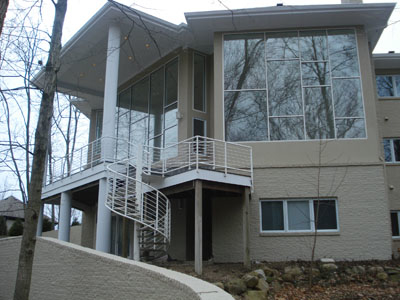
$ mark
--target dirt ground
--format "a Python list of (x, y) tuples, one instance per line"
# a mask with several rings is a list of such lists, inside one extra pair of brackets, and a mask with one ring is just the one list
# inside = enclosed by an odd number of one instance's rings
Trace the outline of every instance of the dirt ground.
[[(271, 290), (269, 295), (269, 299), (280, 300), (377, 300), (400, 299), (400, 285), (398, 282), (373, 280), (360, 277), (355, 279), (353, 278), (347, 282), (341, 280), (334, 282), (320, 280), (310, 289), (307, 280), (300, 281), (295, 283), (281, 282), (281, 289), (277, 291)], [(244, 268), (242, 264), (216, 264), (208, 262), (204, 262), (203, 267), (203, 274), (200, 276), (194, 272), (193, 262), (167, 262), (163, 263), (158, 263), (157, 265), (196, 277), (212, 283), (220, 282), (225, 283), (235, 278), (240, 278), (250, 271)], [(354, 262), (340, 263), (339, 273), (347, 267), (361, 264), (365, 266), (372, 265), (380, 265), (400, 267), (400, 261), (376, 262)], [(272, 263), (267, 266), (281, 270), (291, 263)], [(301, 263), (297, 262), (294, 264), (306, 267), (308, 263)], [(244, 296), (233, 296), (237, 299), (244, 299)], [(257, 269), (256, 265), (251, 269)]]

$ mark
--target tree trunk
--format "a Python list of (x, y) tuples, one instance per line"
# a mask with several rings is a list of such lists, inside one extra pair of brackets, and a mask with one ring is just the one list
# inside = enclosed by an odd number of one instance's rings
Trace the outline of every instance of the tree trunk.
[(60, 57), (62, 30), (67, 7), (67, 0), (59, 0), (55, 6), (55, 14), (48, 58), (45, 69), (45, 75), (42, 98), (40, 108), (38, 121), (35, 134), (34, 152), (32, 166), (31, 179), (28, 186), (28, 203), (25, 212), (24, 230), (21, 245), (16, 283), (14, 294), (14, 300), (28, 300), (29, 296), (33, 262), (36, 239), (36, 232), (41, 203), (41, 194), (46, 156), (48, 144), (49, 133), (53, 111), (53, 106), (54, 96), (56, 89), (56, 75), (58, 71), (60, 63)]
[(9, 3), (9, 0), (0, 0), (0, 35), (1, 35), (3, 27), (4, 22), (6, 15)]

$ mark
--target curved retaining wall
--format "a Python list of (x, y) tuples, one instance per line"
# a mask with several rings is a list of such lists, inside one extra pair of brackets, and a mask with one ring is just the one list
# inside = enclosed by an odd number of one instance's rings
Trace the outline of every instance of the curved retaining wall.
[[(232, 300), (233, 298), (221, 289), (209, 283), (184, 274), (147, 264), (126, 259), (50, 238), (39, 237), (37, 241), (31, 286), (30, 299), (52, 300), (77, 299), (176, 299)], [(12, 299), (15, 282), (21, 237), (0, 240), (0, 299)]]

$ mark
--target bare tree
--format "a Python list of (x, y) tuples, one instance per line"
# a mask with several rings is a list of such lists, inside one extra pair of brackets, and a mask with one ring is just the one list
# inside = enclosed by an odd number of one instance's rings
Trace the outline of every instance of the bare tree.
[(28, 199), (29, 199), (25, 213), (24, 231), (21, 244), (19, 259), (18, 270), (14, 295), (14, 300), (28, 300), (29, 296), (34, 253), (36, 241), (36, 233), (38, 218), (40, 212), (42, 187), (48, 143), (48, 139), (51, 126), (51, 119), (53, 112), (53, 103), (56, 90), (56, 78), (60, 63), (61, 42), (63, 26), (67, 7), (67, 0), (58, 0), (57, 4), (53, 1), (55, 8), (55, 14), (47, 62), (45, 68), (44, 79), (44, 83), (38, 121), (35, 133), (35, 139), (32, 166), (32, 171), (30, 181), (28, 187)]

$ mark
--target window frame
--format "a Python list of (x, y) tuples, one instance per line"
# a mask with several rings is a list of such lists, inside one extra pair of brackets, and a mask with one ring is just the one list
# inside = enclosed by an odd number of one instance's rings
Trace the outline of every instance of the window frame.
[(397, 88), (395, 77), (398, 76), (400, 80), (400, 74), (376, 74), (375, 77), (375, 82), (377, 82), (376, 78), (379, 76), (386, 76), (391, 78), (393, 90), (393, 96), (380, 96), (377, 84), (376, 85), (376, 90), (378, 99), (386, 100), (391, 99), (400, 99), (400, 93), (398, 93)]
[[(281, 142), (293, 142), (316, 141), (325, 140), (323, 141), (342, 140), (364, 140), (368, 139), (368, 131), (366, 117), (365, 99), (363, 89), (363, 79), (361, 75), (361, 68), (359, 44), (356, 27), (336, 27), (328, 28), (324, 27), (315, 29), (311, 28), (293, 29), (264, 31), (247, 31), (239, 33), (233, 32), (229, 32), (223, 33), (221, 38), (222, 46), (221, 54), (222, 60), (222, 103), (225, 103), (225, 92), (237, 92), (260, 91), (266, 91), (266, 102), (268, 113), (267, 119), (268, 117), (267, 139), (261, 140), (233, 141), (236, 143), (252, 143)], [(327, 39), (327, 59), (322, 62), (326, 62), (330, 67), (331, 61), (329, 51), (328, 31), (341, 30), (352, 30), (354, 34), (357, 58), (359, 76), (350, 76), (338, 77), (332, 76), (330, 68), (330, 74), (329, 86), (332, 99), (332, 104), (334, 128), (334, 137), (325, 139), (317, 138), (313, 139), (307, 138), (307, 130), (305, 124), (306, 120), (304, 92), (304, 88), (308, 88), (322, 87), (324, 86), (311, 86), (311, 87), (303, 85), (303, 77), (300, 78), (303, 109), (303, 115), (277, 116), (269, 115), (269, 109), (268, 86), (264, 88), (245, 88), (240, 90), (232, 89), (225, 90), (225, 73), (224, 50), (224, 46), (225, 36), (230, 35), (262, 34), (265, 42), (266, 34), (273, 33), (278, 33), (297, 32), (297, 36), (299, 39), (301, 31), (325, 31)], [(335, 106), (333, 94), (333, 86), (332, 81), (335, 79), (354, 79), (358, 77), (360, 84), (360, 91), (363, 117), (336, 117), (335, 112)], [(303, 127), (304, 139), (271, 140), (270, 127), (271, 127), (269, 119), (274, 118), (278, 118), (297, 117), (299, 116), (303, 117), (304, 129)], [(365, 135), (364, 137), (350, 138), (337, 138), (338, 130), (336, 122), (338, 120), (345, 120), (348, 119), (352, 119), (363, 120)], [(299, 60), (300, 66), (304, 63), (311, 62), (309, 61), (302, 61), (300, 55), (298, 58), (280, 59), (274, 59), (270, 60), (281, 61)], [(225, 118), (225, 110), (223, 107), (223, 139), (227, 141)], [(268, 61), (265, 55), (264, 57), (265, 62)], [(311, 61), (314, 63), (323, 61)], [(300, 74), (302, 72), (300, 67)], [(300, 38), (298, 42), (300, 44)], [(267, 64), (265, 68), (267, 69)]]
[[(259, 204), (260, 231), (260, 233), (265, 234), (279, 234), (302, 233), (315, 233), (315, 231), (322, 233), (336, 233), (340, 232), (339, 218), (338, 207), (338, 202), (336, 198), (296, 198), (294, 199), (260, 199)], [(314, 201), (334, 201), (335, 205), (336, 229), (319, 229), (315, 230), (314, 207)], [(300, 229), (302, 230), (289, 230), (288, 207), (287, 202), (297, 202), (303, 202), (308, 201), (310, 216), (309, 224), (311, 225), (309, 230)], [(284, 230), (263, 230), (262, 225), (262, 202), (283, 202), (282, 209), (283, 207), (283, 220)]]
[(399, 234), (398, 236), (394, 236), (392, 230), (392, 222), (391, 225), (391, 229), (392, 239), (400, 239), (400, 211), (396, 210), (392, 210), (391, 209), (390, 214), (396, 213), (394, 214), (397, 214), (398, 228)]
[[(395, 160), (396, 155), (395, 153), (394, 144), (394, 140), (399, 140), (400, 142), (400, 138), (383, 138), (382, 144), (384, 153), (384, 159), (386, 164), (400, 164), (400, 160)], [(386, 158), (384, 144), (385, 141), (389, 141), (390, 143), (390, 149), (391, 157), (391, 161), (386, 161)], [(398, 156), (400, 157), (400, 152)]]

